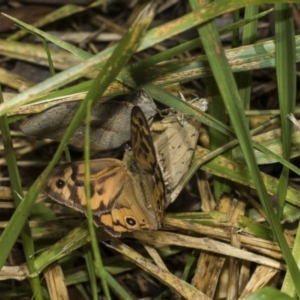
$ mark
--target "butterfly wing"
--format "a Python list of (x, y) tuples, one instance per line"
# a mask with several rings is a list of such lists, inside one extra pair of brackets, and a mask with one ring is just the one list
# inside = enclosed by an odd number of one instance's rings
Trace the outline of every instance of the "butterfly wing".
[[(91, 173), (90, 179), (91, 195), (91, 208), (94, 214), (104, 213), (112, 210), (117, 200), (123, 189), (125, 173), (122, 162), (116, 159), (99, 159), (91, 161), (90, 169)], [(84, 180), (84, 162), (75, 162), (70, 164), (61, 165), (53, 169), (44, 187), (44, 192), (54, 200), (67, 206), (82, 212), (86, 212), (87, 199), (86, 198)]]
[[(162, 132), (157, 135), (154, 131), (152, 134), (156, 151), (158, 163), (161, 166), (164, 179), (166, 183), (166, 192), (167, 204), (173, 203), (179, 193), (173, 193), (185, 173), (188, 171), (199, 136), (199, 131), (201, 124), (188, 115), (181, 115), (180, 120), (177, 113), (177, 116), (172, 113), (161, 121), (153, 125), (152, 129), (155, 131), (155, 128)], [(201, 99), (197, 98), (189, 102), (193, 107), (206, 112), (208, 105), (208, 101), (204, 98)]]
[[(92, 151), (105, 151), (118, 148), (130, 140), (130, 111), (134, 105), (130, 103), (117, 101), (108, 101), (106, 102), (98, 102), (93, 109), (91, 113), (91, 119), (90, 123), (91, 131), (91, 138), (90, 144)], [(21, 129), (25, 134), (43, 138), (49, 138), (57, 141), (61, 140), (67, 128), (78, 108), (81, 103), (78, 101), (72, 101), (54, 106), (38, 114), (31, 117), (21, 124)], [(69, 141), (69, 145), (70, 145), (78, 149), (84, 149), (84, 143), (85, 123), (82, 121)]]
[(143, 190), (145, 204), (148, 208), (155, 211), (159, 228), (162, 221), (166, 202), (165, 186), (163, 176), (160, 167), (157, 162), (156, 153), (152, 138), (150, 132), (150, 130), (143, 113), (138, 107), (134, 107), (131, 116), (131, 140), (133, 152), (139, 167), (143, 173), (143, 184), (141, 186)]
[(166, 195), (166, 190), (163, 176), (159, 165), (157, 165), (154, 176), (151, 178), (154, 180), (153, 189), (153, 197), (154, 207), (159, 224), (159, 228), (160, 227), (163, 219), (165, 207), (166, 207), (166, 200), (167, 202)]
[(163, 121), (166, 126), (165, 130), (159, 134), (153, 134), (158, 162), (161, 167), (164, 179), (166, 183), (167, 204), (172, 203), (171, 194), (176, 187), (183, 176), (188, 170), (197, 142), (199, 135), (199, 130), (200, 124), (186, 118), (182, 124), (173, 115), (165, 118)]
[(153, 117), (156, 115), (157, 111), (157, 107), (153, 100), (145, 91), (141, 90), (139, 90), (137, 94), (132, 103), (135, 105), (139, 106), (142, 110), (148, 122), (148, 124), (152, 123)]
[(166, 200), (165, 195), (165, 188), (162, 174), (156, 159), (156, 155), (152, 139), (148, 125), (143, 113), (139, 107), (134, 107), (132, 111), (131, 120), (131, 135), (132, 151), (127, 151), (124, 156), (123, 163), (127, 174), (123, 189), (114, 208), (109, 212), (101, 214), (93, 219), (97, 226), (102, 225), (107, 232), (114, 236), (120, 236), (120, 233), (135, 230), (145, 230), (143, 229), (155, 230), (161, 227)]
[(143, 171), (147, 173), (154, 174), (157, 163), (154, 146), (147, 121), (142, 111), (138, 106), (134, 106), (131, 113), (131, 145), (136, 159), (140, 167)]
[[(90, 123), (91, 131), (91, 135), (90, 146), (92, 151), (105, 151), (117, 149), (130, 140), (130, 112), (135, 104), (140, 106), (149, 120), (156, 114), (156, 107), (153, 99), (141, 92), (132, 102), (110, 101), (99, 101), (94, 107), (91, 113), (91, 119)], [(39, 113), (34, 115), (23, 122), (20, 127), (25, 134), (42, 138), (49, 138), (57, 141), (61, 140), (67, 128), (78, 108), (81, 101), (71, 101), (53, 106)], [(84, 143), (85, 123), (81, 122), (77, 129), (69, 141), (69, 145), (79, 149), (84, 149)]]
[[(145, 187), (140, 185), (145, 185), (144, 178), (138, 178), (137, 173), (134, 179), (129, 174), (124, 184), (124, 187), (113, 209), (109, 212), (94, 217), (94, 221), (97, 226), (103, 226), (108, 233), (113, 236), (120, 236), (122, 232), (127, 232), (135, 230), (155, 230), (159, 228), (161, 224), (157, 220), (156, 212), (152, 208), (152, 206), (148, 207), (144, 204), (146, 203), (140, 199), (145, 199)], [(149, 186), (147, 192), (151, 192)]]
[(60, 141), (69, 123), (70, 123), (80, 104), (78, 101), (70, 101), (72, 102), (63, 103), (53, 106), (42, 112), (38, 114), (32, 116), (26, 120), (20, 125), (20, 129), (27, 135), (43, 138), (48, 138)]

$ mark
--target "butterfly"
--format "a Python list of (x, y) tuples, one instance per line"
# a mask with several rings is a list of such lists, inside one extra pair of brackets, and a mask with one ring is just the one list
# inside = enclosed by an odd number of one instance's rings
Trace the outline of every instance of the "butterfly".
[[(122, 232), (126, 232), (134, 230), (155, 230), (161, 227), (166, 200), (165, 197), (165, 187), (162, 173), (157, 161), (155, 150), (147, 121), (140, 107), (134, 106), (131, 113), (131, 143), (132, 151), (126, 151), (122, 161), (114, 158), (106, 158), (90, 160), (90, 182), (91, 198), (90, 200), (94, 223), (98, 226), (103, 226), (106, 231), (113, 236), (118, 237)], [(87, 202), (84, 183), (84, 162), (73, 162), (56, 167), (50, 175), (44, 187), (44, 192), (51, 198), (60, 203), (79, 211), (86, 213)]]
[[(91, 133), (90, 146), (93, 151), (100, 152), (106, 152), (110, 150), (118, 149), (124, 144), (130, 140), (130, 112), (133, 106), (137, 105), (141, 107), (147, 119), (151, 120), (156, 113), (156, 106), (152, 98), (141, 90), (138, 95), (130, 102), (112, 101), (98, 102), (93, 109), (91, 115)], [(44, 111), (29, 118), (22, 123), (20, 128), (25, 134), (41, 138), (49, 138), (57, 141), (61, 140), (69, 124), (80, 105), (80, 101), (71, 101), (54, 106)], [(82, 122), (77, 129), (69, 141), (70, 145), (80, 150), (84, 149), (84, 140), (85, 124)]]
[[(157, 158), (158, 162), (161, 167), (166, 187), (166, 196), (167, 206), (177, 198), (178, 194), (175, 190), (179, 182), (186, 172), (188, 171), (199, 136), (199, 130), (202, 124), (187, 115), (177, 114), (172, 112), (159, 122), (151, 124), (153, 141), (156, 149)], [(191, 105), (202, 111), (206, 111), (208, 107), (208, 101), (204, 98), (200, 99), (198, 98), (191, 101)]]

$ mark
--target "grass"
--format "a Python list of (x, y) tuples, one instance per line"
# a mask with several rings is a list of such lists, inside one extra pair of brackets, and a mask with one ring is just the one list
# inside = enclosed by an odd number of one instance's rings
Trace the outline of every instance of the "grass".
[[(263, 286), (270, 285), (278, 290), (261, 290), (257, 297), (272, 297), (281, 291), (293, 298), (300, 293), (297, 283), (300, 274), (297, 265), (299, 254), (298, 248), (299, 190), (289, 184), (291, 170), (299, 175), (297, 166), (289, 162), (290, 158), (299, 156), (298, 133), (285, 115), (295, 112), (296, 94), (296, 63), (299, 59), (299, 37), (294, 33), (292, 7), (285, 1), (275, 1), (275, 36), (267, 40), (255, 41), (257, 19), (265, 16), (270, 10), (258, 14), (260, 1), (222, 1), (200, 4), (196, 1), (190, 0), (191, 11), (157, 27), (148, 29), (154, 17), (152, 4), (139, 10), (134, 22), (118, 43), (94, 55), (67, 43), (35, 27), (8, 16), (24, 30), (0, 42), (1, 55), (53, 67), (60, 72), (18, 94), (11, 99), (0, 103), (0, 127), (6, 155), (6, 163), (11, 189), (4, 186), (0, 190), (1, 199), (14, 200), (15, 210), (8, 222), (3, 223), (0, 239), (0, 254), (1, 276), (6, 279), (22, 279), (15, 289), (10, 281), (3, 281), (0, 286), (2, 300), (34, 295), (36, 299), (51, 299), (56, 292), (65, 300), (72, 285), (87, 299), (84, 283), (89, 282), (93, 299), (97, 298), (97, 278), (100, 278), (106, 299), (136, 299), (129, 287), (136, 280), (122, 277), (125, 271), (129, 277), (138, 274), (137, 267), (143, 270), (158, 289), (155, 299), (163, 299), (176, 293), (186, 299), (206, 299), (229, 296), (235, 300), (237, 294), (242, 300)], [(176, 213), (166, 213), (163, 229), (158, 231), (125, 233), (121, 239), (113, 239), (101, 229), (94, 229), (91, 216), (79, 224), (73, 211), (50, 207), (50, 202), (42, 202), (42, 186), (61, 156), (69, 138), (100, 97), (124, 94), (141, 87), (158, 102), (190, 115), (207, 127), (210, 134), (210, 150), (197, 145), (191, 167), (177, 188), (182, 189), (196, 173), (196, 183), (201, 195), (196, 211), (187, 209)], [(25, 115), (39, 112), (66, 99), (75, 97), (83, 100), (51, 160), (43, 172), (25, 192), (22, 186), (24, 172), (19, 173), (19, 149), (13, 147), (15, 138), (8, 125)], [(263, 69), (275, 69), (280, 117), (250, 131), (248, 124), (251, 107), (253, 72)], [(170, 93), (165, 87), (177, 83), (190, 83), (197, 79), (203, 79), (210, 102), (209, 113), (202, 113)], [(136, 53), (140, 53), (190, 28), (196, 28), (199, 37), (130, 64), (129, 59)], [(213, 18), (228, 12), (237, 12), (246, 5), (245, 18), (218, 32)], [(8, 258), (19, 236), (27, 263), (21, 269), (9, 263)], [(15, 41), (29, 32), (64, 49), (54, 51), (42, 45), (31, 45)], [(260, 172), (259, 166), (269, 163), (271, 159), (279, 162), (284, 166), (278, 178)], [(219, 35), (230, 30), (234, 33), (232, 43), (235, 47), (224, 51)], [(280, 120), (281, 130), (271, 129), (256, 142), (252, 140), (251, 135), (260, 133), (271, 123)], [(54, 15), (59, 19), (87, 9), (79, 6), (69, 6), (70, 10), (58, 10)], [(91, 132), (87, 132), (85, 158), (87, 168), (90, 160), (88, 139)], [(69, 216), (70, 220), (57, 221), (52, 211)], [(236, 32), (244, 24), (241, 42)], [(173, 269), (180, 266), (180, 276), (175, 276)], [(198, 55), (201, 46), (207, 55)], [(239, 192), (240, 198), (233, 197), (231, 192)], [(258, 195), (252, 195), (249, 188), (254, 189)], [(208, 182), (206, 173), (214, 176)], [(189, 51), (190, 56), (178, 59)], [(95, 1), (90, 7), (105, 1)], [(43, 25), (54, 19), (46, 18)], [(182, 257), (182, 262), (171, 262)], [(138, 281), (140, 288), (146, 283)], [(224, 280), (226, 288), (219, 284)], [(238, 144), (239, 148), (231, 151)]]

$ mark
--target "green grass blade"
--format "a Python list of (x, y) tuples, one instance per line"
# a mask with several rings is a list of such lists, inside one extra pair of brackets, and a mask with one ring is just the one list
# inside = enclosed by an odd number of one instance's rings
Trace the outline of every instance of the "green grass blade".
[(56, 37), (48, 33), (42, 31), (32, 25), (26, 23), (11, 16), (4, 14), (2, 14), (11, 20), (20, 27), (28, 32), (32, 34), (40, 37), (51, 42), (77, 56), (80, 58), (85, 59), (92, 57), (92, 54), (89, 53), (71, 44), (67, 43)]
[(286, 300), (290, 300), (295, 299), (290, 297), (286, 294), (281, 292), (274, 288), (270, 287), (265, 287), (253, 293), (245, 299), (248, 300), (263, 300), (267, 299)]
[[(17, 161), (12, 141), (9, 127), (6, 115), (0, 116), (0, 128), (2, 136), (3, 143), (5, 150), (7, 163), (11, 186), (13, 193), (13, 197), (16, 208), (22, 203), (23, 193), (19, 171), (17, 165)], [(36, 299), (43, 299), (42, 295), (41, 284), (34, 265), (34, 256), (35, 250), (30, 228), (26, 217), (24, 220), (24, 226), (21, 233), (22, 242), (24, 250), (26, 260), (28, 267), (29, 273), (33, 275), (30, 281), (31, 286)], [(11, 252), (14, 242), (9, 244), (2, 244), (1, 250), (7, 253)], [(4, 103), (3, 102), (2, 92), (0, 88), (0, 103)], [(13, 224), (10, 230), (14, 230), (14, 224)], [(8, 231), (9, 236), (11, 231)]]
[[(275, 13), (276, 19), (275, 26), (276, 66), (276, 75), (277, 75), (279, 103), (281, 116), (283, 155), (284, 159), (288, 160), (289, 158), (291, 146), (291, 137), (293, 125), (287, 117), (287, 114), (294, 113), (296, 94), (296, 66), (295, 43), (294, 35), (295, 35), (292, 7), (290, 4), (277, 4), (275, 7)], [(278, 193), (277, 216), (280, 222), (285, 201), (286, 190), (289, 183), (289, 170), (284, 167), (281, 173), (278, 188)]]
[(93, 260), (92, 252), (90, 246), (85, 246), (85, 255), (84, 255), (86, 262), (87, 269), (89, 276), (89, 280), (91, 287), (92, 291), (92, 295), (93, 299), (97, 299), (98, 297), (98, 286), (96, 278), (95, 266)]

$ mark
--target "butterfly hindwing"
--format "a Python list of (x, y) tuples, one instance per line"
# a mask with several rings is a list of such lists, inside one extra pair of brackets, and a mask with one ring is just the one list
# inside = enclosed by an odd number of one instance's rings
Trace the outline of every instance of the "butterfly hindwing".
[[(166, 184), (166, 191), (167, 205), (173, 202), (178, 196), (176, 189), (180, 181), (187, 171), (190, 165), (197, 143), (200, 131), (201, 124), (190, 116), (172, 112), (159, 122), (152, 124), (153, 134), (152, 132), (158, 163), (161, 167), (163, 173), (164, 181)], [(205, 98), (200, 99), (198, 98), (191, 101), (190, 103), (193, 107), (203, 111), (207, 109), (208, 102)]]
[[(159, 228), (161, 224), (157, 217), (156, 212), (151, 202), (153, 201), (154, 190), (152, 186), (146, 183), (149, 178), (148, 176), (143, 176), (143, 173), (131, 174), (135, 177), (128, 176), (125, 180), (123, 191), (115, 205), (114, 209), (104, 214), (100, 214), (97, 218), (94, 218), (94, 222), (98, 225), (102, 225), (108, 233), (114, 236), (119, 236), (121, 232), (125, 232), (135, 230), (155, 230)], [(134, 155), (132, 153), (128, 153), (129, 157)], [(149, 199), (146, 201), (148, 195)], [(141, 201), (137, 199), (143, 199)]]

